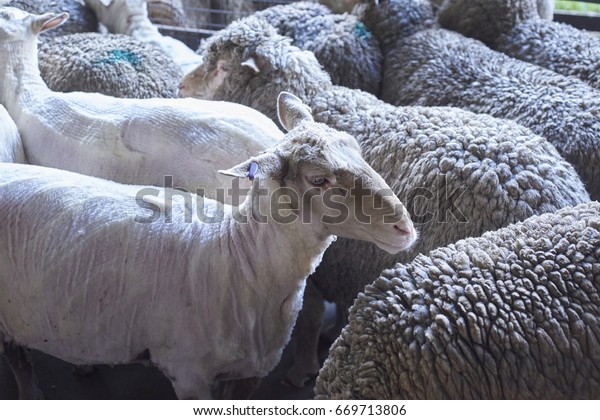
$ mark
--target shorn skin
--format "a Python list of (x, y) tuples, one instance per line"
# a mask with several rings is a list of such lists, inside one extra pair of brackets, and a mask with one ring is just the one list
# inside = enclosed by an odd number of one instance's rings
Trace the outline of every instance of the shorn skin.
[(197, 54), (184, 43), (172, 37), (162, 35), (149, 18), (146, 0), (84, 0), (86, 5), (93, 10), (99, 20), (111, 33), (129, 35), (140, 41), (154, 45), (162, 49), (167, 56), (180, 67), (182, 74), (187, 74), (202, 62), (202, 57)]
[[(315, 120), (350, 134), (359, 141), (364, 159), (382, 175), (397, 196), (405, 202), (420, 232), (419, 240), (411, 249), (400, 255), (390, 256), (363, 242), (339, 239), (327, 251), (322, 262), (311, 278), (327, 300), (335, 301), (342, 310), (347, 309), (356, 295), (384, 269), (399, 261), (408, 262), (419, 253), (516, 222), (537, 214), (588, 201), (589, 196), (575, 171), (546, 140), (516, 123), (454, 108), (434, 107), (398, 107), (387, 104), (367, 93), (333, 85), (312, 53), (293, 47), (290, 40), (276, 34), (276, 30), (260, 20), (234, 23), (207, 40), (204, 64), (195, 71), (196, 78), (184, 78), (181, 93), (214, 100), (230, 100), (251, 106), (272, 117), (276, 112), (269, 102), (282, 90), (291, 91), (311, 107)], [(299, 387), (320, 368), (315, 347), (309, 347), (317, 341), (315, 337), (298, 339), (306, 351), (287, 379)], [(309, 335), (318, 333), (320, 327), (323, 301), (310, 302), (304, 301), (307, 308), (300, 315), (297, 328)], [(243, 64), (251, 57), (259, 68), (259, 73)], [(318, 293), (306, 293), (305, 298), (318, 297)]]
[(41, 76), (51, 90), (61, 92), (94, 92), (121, 98), (172, 98), (177, 96), (179, 82), (182, 76), (181, 69), (155, 45), (149, 45), (126, 35), (90, 33), (80, 33), (43, 40), (39, 46), (38, 58)]
[(16, 126), (3, 106), (0, 104), (0, 162), (26, 163), (25, 157), (19, 132)]
[[(160, 98), (146, 99), (124, 99), (83, 92), (62, 93), (50, 91), (40, 76), (37, 61), (36, 34), (58, 25), (67, 17), (63, 14), (32, 15), (13, 8), (0, 8), (0, 99), (19, 128), (28, 163), (57, 168), (131, 184), (165, 185), (165, 176), (173, 176), (173, 185), (195, 193), (200, 187), (208, 197), (217, 198), (216, 189), (231, 188), (231, 182), (217, 175), (218, 170), (241, 158), (249, 157), (274, 144), (284, 135), (271, 120), (255, 110), (232, 103)], [(231, 202), (226, 194), (224, 200)]]
[[(487, 47), (480, 42), (438, 27), (428, 0), (389, 0), (378, 5), (371, 1), (361, 4), (359, 15), (372, 32), (380, 39), (385, 58), (381, 99), (396, 105), (452, 106), (513, 120), (529, 128), (552, 143), (566, 160), (575, 166), (593, 199), (600, 199), (600, 96), (598, 91), (578, 79), (563, 76), (535, 65), (511, 58)], [(397, 35), (390, 40), (390, 34)]]
[[(222, 391), (270, 372), (279, 361), (301, 305), (305, 279), (314, 270), (327, 246), (339, 235), (371, 241), (390, 252), (399, 252), (414, 243), (416, 233), (406, 209), (377, 173), (362, 159), (355, 139), (313, 121), (305, 106), (293, 95), (282, 93), (279, 102), (281, 120), (291, 130), (279, 144), (221, 174), (247, 178), (252, 162), (258, 166), (249, 197), (237, 208), (193, 196), (168, 202), (165, 197), (177, 191), (128, 186), (68, 172), (31, 165), (0, 164), (0, 339), (11, 356), (18, 347), (34, 348), (74, 364), (119, 364), (137, 361), (143, 355), (170, 379), (178, 398), (210, 398), (213, 387), (223, 397)], [(358, 209), (351, 194), (337, 194), (338, 189), (349, 190), (357, 181), (374, 194), (384, 194), (378, 206), (368, 202), (359, 208), (373, 219), (367, 229), (356, 217)], [(348, 220), (327, 222), (338, 211), (327, 205), (324, 197), (329, 189), (349, 212)], [(31, 379), (17, 375), (22, 398), (34, 396)], [(273, 200), (281, 204), (279, 213), (269, 212)], [(165, 209), (171, 210), (172, 222), (165, 221)], [(20, 363), (10, 365), (17, 372), (24, 369)], [(309, 205), (297, 197), (312, 198)], [(186, 220), (189, 205), (194, 215)]]
[(438, 15), (439, 22), (445, 27), (481, 41), (490, 47), (512, 57), (544, 67), (564, 75), (577, 77), (595, 88), (600, 89), (600, 39), (591, 33), (576, 28), (570, 25), (541, 18), (536, 12), (536, 0), (446, 0)]
[(357, 298), (350, 312), (349, 323), (333, 346), (317, 380), (315, 393), (318, 399), (599, 399), (600, 392), (600, 203), (589, 203), (538, 216), (477, 238), (469, 238), (420, 256), (408, 264), (400, 264), (386, 271)]

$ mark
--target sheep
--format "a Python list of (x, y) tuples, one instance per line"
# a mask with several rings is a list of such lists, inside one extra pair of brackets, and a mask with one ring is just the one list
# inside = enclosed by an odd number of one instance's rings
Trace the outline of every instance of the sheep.
[(269, 118), (250, 108), (233, 103), (162, 98), (138, 99), (115, 98), (99, 94), (80, 92), (63, 93), (50, 91), (43, 81), (38, 70), (36, 35), (58, 25), (67, 18), (68, 14), (33, 15), (15, 8), (5, 7), (0, 9), (0, 101), (14, 120), (20, 132), (28, 163), (57, 168), (132, 184), (171, 185), (193, 191), (203, 187), (206, 196), (230, 203), (233, 197), (226, 196), (223, 189), (232, 186), (215, 172), (241, 156), (248, 157), (274, 144), (284, 135)]
[(480, 40), (490, 47), (518, 59), (539, 65), (564, 75), (577, 77), (595, 88), (600, 88), (600, 41), (595, 35), (567, 24), (555, 22), (541, 18), (537, 12), (535, 0), (491, 0), (477, 1), (446, 0), (439, 12), (438, 19), (442, 26)]
[(334, 84), (363, 90), (378, 96), (380, 89), (383, 59), (377, 39), (369, 32), (365, 26), (356, 16), (348, 14), (332, 14), (325, 6), (315, 3), (304, 1), (284, 5), (274, 6), (255, 13), (252, 17), (266, 20), (278, 30), (280, 34), (292, 38), (295, 45), (302, 49), (312, 51), (325, 69), (330, 75)]
[(51, 90), (62, 92), (96, 92), (115, 97), (138, 98), (150, 98), (157, 97), (172, 98), (177, 96), (179, 81), (183, 75), (180, 68), (155, 45), (144, 43), (126, 35), (91, 33), (79, 33), (47, 39), (39, 47), (38, 57), (41, 76)]
[[(22, 357), (9, 357), (23, 348), (33, 348), (75, 364), (120, 364), (145, 359), (158, 367), (170, 379), (177, 398), (210, 398), (215, 385), (216, 395), (239, 397), (237, 390), (274, 369), (289, 338), (300, 305), (306, 277), (312, 272), (335, 235), (371, 241), (388, 252), (400, 252), (413, 243), (417, 236), (408, 212), (379, 175), (363, 160), (355, 138), (314, 122), (307, 108), (295, 97), (283, 91), (278, 100), (279, 117), (289, 132), (278, 144), (220, 174), (254, 180), (249, 194), (238, 208), (188, 194), (173, 199), (180, 191), (120, 184), (52, 168), (14, 164), (0, 164), (0, 343), (10, 349), (8, 361), (15, 372), (22, 398), (35, 396), (30, 369), (23, 373)], [(358, 201), (352, 192), (357, 183), (380, 200)], [(346, 218), (338, 216), (340, 205), (345, 210)], [(359, 214), (369, 217), (368, 229)]]
[(398, 37), (381, 43), (385, 58), (381, 99), (396, 105), (452, 106), (514, 120), (549, 140), (567, 161), (574, 165), (587, 187), (592, 199), (600, 199), (600, 97), (597, 90), (574, 78), (563, 76), (535, 65), (511, 58), (488, 48), (480, 42), (438, 27), (428, 0), (390, 0), (377, 6), (372, 2), (365, 2), (355, 9), (365, 23), (380, 40), (396, 32)]
[(201, 63), (202, 57), (197, 54), (184, 43), (174, 38), (162, 35), (154, 24), (149, 20), (146, 0), (84, 0), (87, 6), (93, 10), (99, 20), (111, 33), (129, 35), (136, 39), (159, 47), (181, 68), (182, 74), (187, 74)]
[(42, 37), (55, 37), (69, 34), (85, 32), (98, 32), (100, 28), (94, 12), (77, 0), (12, 0), (10, 1), (4, 1), (2, 5), (18, 8), (34, 14), (41, 14), (49, 12), (68, 12), (71, 17), (70, 21), (53, 32), (43, 34)]
[(25, 157), (20, 136), (16, 126), (8, 114), (4, 107), (0, 105), (0, 162), (26, 163)]
[(316, 399), (599, 399), (600, 392), (600, 202), (591, 202), (537, 216), (476, 238), (468, 238), (419, 256), (409, 264), (399, 264), (385, 271), (358, 296), (350, 312), (349, 323), (333, 346), (318, 376), (315, 388)]
[[(300, 50), (264, 21), (247, 19), (233, 23), (207, 40), (203, 63), (195, 72), (196, 77), (183, 80), (181, 94), (215, 100), (228, 100), (251, 106), (272, 117), (277, 116), (269, 102), (281, 90), (290, 91), (310, 106), (315, 120), (352, 135), (359, 141), (365, 160), (381, 174), (397, 196), (407, 204), (413, 220), (420, 227), (420, 240), (400, 256), (388, 256), (361, 242), (339, 239), (329, 248), (307, 287), (314, 282), (327, 300), (336, 302), (341, 310), (346, 310), (358, 292), (363, 289), (365, 280), (373, 279), (385, 268), (398, 261), (408, 261), (416, 255), (470, 236), (476, 236), (537, 214), (588, 201), (589, 196), (577, 173), (546, 140), (514, 122), (453, 108), (435, 107), (398, 107), (387, 104), (367, 93), (333, 85), (311, 52)], [(288, 382), (301, 387), (310, 375), (317, 374), (319, 366), (316, 350), (308, 348), (303, 360), (289, 373)], [(319, 328), (303, 318), (303, 312), (310, 318), (323, 302), (306, 302), (298, 321), (299, 326), (309, 324), (308, 333), (318, 333)], [(300, 343), (315, 343), (315, 339), (303, 338)], [(249, 59), (255, 65), (248, 67)]]

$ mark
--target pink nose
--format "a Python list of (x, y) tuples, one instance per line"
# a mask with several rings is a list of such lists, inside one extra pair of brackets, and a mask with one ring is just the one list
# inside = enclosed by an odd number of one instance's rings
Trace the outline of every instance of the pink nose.
[(178, 89), (178, 96), (181, 97), (182, 97), (182, 94), (185, 89), (186, 88), (184, 84), (179, 84)]
[(405, 223), (407, 222), (398, 222), (398, 223), (394, 225), (394, 229), (404, 236), (413, 237), (417, 234), (411, 222)]

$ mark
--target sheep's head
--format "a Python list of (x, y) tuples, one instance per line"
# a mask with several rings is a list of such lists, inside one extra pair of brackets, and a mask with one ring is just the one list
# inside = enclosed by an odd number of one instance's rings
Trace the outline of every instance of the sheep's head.
[(274, 118), (276, 99), (279, 92), (285, 90), (302, 97), (318, 86), (318, 89), (331, 84), (329, 76), (321, 67), (313, 54), (307, 51), (302, 51), (291, 44), (291, 39), (277, 34), (276, 30), (264, 20), (253, 18), (247, 18), (232, 23), (225, 29), (216, 33), (202, 44), (203, 63), (197, 68), (182, 79), (180, 86), (180, 97), (195, 97), (201, 99), (235, 101), (252, 107), (258, 96), (264, 98), (261, 102), (268, 105), (270, 109), (259, 109)]
[(148, 13), (147, 2), (153, 2), (153, 0), (84, 0), (87, 6), (95, 13), (97, 17), (107, 28), (111, 33), (129, 34), (131, 23), (134, 18), (138, 18), (148, 20)]
[(42, 33), (58, 26), (65, 22), (69, 17), (69, 13), (48, 13), (41, 15), (35, 15), (13, 7), (0, 7), (0, 41), (10, 40), (11, 42), (16, 41), (34, 41), (40, 33)]
[[(386, 251), (396, 253), (409, 247), (416, 239), (416, 232), (407, 211), (385, 182), (362, 157), (358, 143), (351, 136), (314, 121), (307, 106), (291, 93), (283, 92), (278, 97), (278, 110), (282, 125), (289, 131), (281, 142), (259, 155), (221, 173), (227, 175), (241, 177), (256, 176), (254, 190), (261, 179), (269, 185), (268, 204), (260, 207), (271, 213), (271, 220), (282, 223), (296, 222), (313, 225), (321, 234), (330, 234), (373, 242)], [(273, 203), (277, 204), (278, 214), (273, 212)]]

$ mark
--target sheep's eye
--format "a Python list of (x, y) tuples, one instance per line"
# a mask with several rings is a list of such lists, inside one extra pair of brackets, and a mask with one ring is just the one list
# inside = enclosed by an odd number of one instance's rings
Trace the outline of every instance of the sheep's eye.
[(312, 178), (310, 181), (314, 186), (322, 186), (326, 185), (327, 181), (327, 179), (326, 178), (321, 176), (321, 177)]

